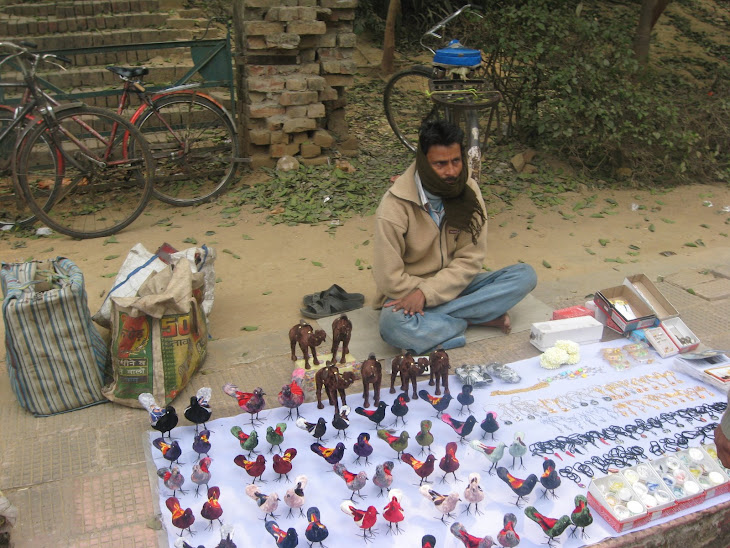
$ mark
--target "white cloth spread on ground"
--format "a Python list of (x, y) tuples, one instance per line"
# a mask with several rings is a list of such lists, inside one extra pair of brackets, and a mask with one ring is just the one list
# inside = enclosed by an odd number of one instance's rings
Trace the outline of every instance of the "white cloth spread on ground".
[[(456, 455), (461, 464), (456, 474), (461, 481), (455, 483), (452, 474), (441, 484), (444, 473), (437, 467), (448, 442), (459, 440), (451, 427), (435, 417), (436, 413), (425, 400), (410, 401), (406, 419), (410, 440), (407, 450), (420, 460), (426, 459), (415, 439), (422, 418), (432, 420), (435, 440), (431, 448), (436, 458), (435, 470), (429, 479), (433, 489), (443, 495), (458, 490), (461, 500), (447, 526), (437, 519), (442, 516), (418, 491), (419, 478), (410, 466), (396, 459), (396, 452), (377, 436), (373, 423), (353, 411), (362, 404), (362, 396), (354, 393), (346, 401), (353, 410), (342, 462), (351, 473), (366, 470), (369, 480), (361, 492), (366, 498), (354, 497), (354, 507), (364, 510), (372, 504), (379, 513), (372, 546), (419, 546), (423, 534), (434, 534), (438, 548), (463, 546), (448, 530), (454, 520), (461, 522), (470, 534), (480, 537), (489, 535), (496, 541), (506, 512), (517, 515), (516, 531), (521, 538), (520, 547), (543, 546), (547, 539), (540, 528), (515, 506), (516, 494), (496, 476), (485, 473), (492, 463), (468, 445), (459, 443)], [(500, 427), (493, 442), (487, 435), (486, 445), (495, 445), (499, 440), (509, 446), (518, 430), (526, 433), (526, 445), (568, 434), (565, 421), (543, 422), (540, 417), (504, 425), (499, 403), (555, 397), (598, 385), (671, 369), (671, 358), (616, 371), (601, 358), (601, 348), (629, 344), (624, 340), (581, 346), (581, 363), (563, 369), (582, 367), (601, 368), (601, 372), (582, 378), (554, 381), (545, 388), (505, 396), (490, 396), (491, 391), (528, 387), (555, 373), (539, 368), (539, 357), (510, 364), (523, 378), (519, 384), (508, 385), (496, 379), (490, 386), (474, 389), (475, 402), (471, 407), (477, 422), (468, 440), (479, 439), (484, 432), (478, 427), (488, 411), (496, 411)], [(293, 481), (300, 473), (308, 476), (303, 511), (317, 505), (330, 536), (323, 543), (330, 548), (364, 545), (361, 532), (351, 518), (339, 509), (352, 493), (324, 459), (311, 451), (313, 436), (285, 419), (287, 408), (266, 409), (260, 414), (265, 423), (256, 427), (259, 438), (257, 450), (267, 458), (260, 491), (266, 494), (276, 492), (282, 500), (294, 483), (272, 481), (279, 476), (273, 470), (269, 443), (265, 439), (266, 427), (287, 422), (282, 451), (293, 446), (298, 452), (288, 477)], [(221, 487), (222, 522), (235, 526), (234, 541), (239, 547), (276, 545), (264, 526), (263, 513), (243, 491), (252, 479), (234, 463), (234, 457), (245, 453), (229, 429), (238, 424), (247, 434), (252, 430), (249, 414), (209, 421), (212, 465), (210, 486)], [(204, 486), (198, 499), (190, 475), (197, 455), (192, 449), (194, 426), (174, 428), (172, 435), (182, 446), (181, 469), (185, 477), (185, 495), (177, 494), (183, 509), (191, 508), (195, 517), (192, 540), (187, 530), (182, 536), (193, 546), (215, 547), (220, 539), (218, 521), (210, 531), (199, 513), (206, 499)], [(388, 460), (395, 462), (393, 488), (402, 489), (405, 521), (400, 524), (403, 533), (394, 537), (382, 516), (387, 501), (372, 482), (376, 465)], [(543, 489), (539, 481), (524, 505), (533, 505), (544, 515), (555, 518), (571, 513), (575, 495), (588, 492), (565, 477), (556, 492), (559, 498), (541, 498)], [(725, 396), (710, 386), (706, 388), (715, 396), (626, 417), (617, 414), (610, 424), (597, 413), (599, 430), (612, 424), (622, 426), (666, 412), (725, 400)], [(568, 548), (619, 535), (594, 511), (594, 523), (585, 530), (590, 539), (569, 536), (572, 525), (559, 538), (562, 546)], [(470, 472), (480, 472), (485, 499), (479, 506), (482, 516), (463, 513), (467, 505), (464, 494)], [(308, 421), (315, 422), (321, 415), (329, 423), (323, 446), (334, 447), (338, 442), (331, 422), (334, 408), (316, 409), (316, 403), (305, 403), (299, 410)], [(518, 478), (542, 474), (543, 457), (525, 454), (523, 468), (511, 468), (512, 460), (506, 449), (500, 464)], [(287, 519), (288, 509), (281, 500), (276, 512), (278, 526), (285, 530), (294, 526), (299, 536), (299, 546), (305, 546), (306, 518), (297, 514)], [(171, 524), (171, 515), (164, 503), (172, 492), (157, 479), (162, 521), (171, 547), (181, 531)], [(352, 447), (360, 432), (369, 432), (374, 450), (368, 465), (356, 464)], [(672, 433), (649, 433), (646, 438), (625, 441), (624, 446), (640, 445), (650, 459), (656, 458), (649, 452), (649, 442), (695, 427), (696, 423), (679, 427), (665, 425)], [(599, 444), (586, 455), (552, 457), (558, 468), (602, 454), (616, 446)], [(462, 387), (456, 376), (449, 377), (453, 399), (446, 412), (462, 422), (468, 415), (459, 415), (460, 404), (455, 400)], [(649, 527), (730, 499), (726, 493), (673, 516), (648, 523)], [(156, 448), (151, 448), (154, 469), (170, 465)], [(691, 388), (701, 383), (676, 372), (676, 378), (685, 382), (672, 388)], [(585, 406), (552, 416), (560, 418), (587, 412)], [(386, 387), (381, 390), (381, 398), (390, 405), (395, 398)], [(215, 413), (216, 400), (228, 397), (215, 387), (211, 405)], [(393, 425), (395, 417), (388, 408), (383, 426)], [(614, 402), (601, 401), (596, 407), (611, 409)], [(418, 388), (434, 392), (427, 381), (421, 381)], [(267, 401), (276, 403), (276, 394), (268, 394)], [(697, 439), (690, 441), (690, 448), (699, 444)], [(405, 428), (398, 424), (396, 436)], [(148, 439), (159, 437), (153, 430)]]

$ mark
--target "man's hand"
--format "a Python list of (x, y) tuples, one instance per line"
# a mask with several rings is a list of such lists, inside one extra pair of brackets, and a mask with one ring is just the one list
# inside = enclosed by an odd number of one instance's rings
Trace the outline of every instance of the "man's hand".
[(416, 314), (424, 315), (425, 297), (423, 293), (420, 289), (416, 289), (405, 297), (388, 302), (383, 305), (386, 307), (393, 307), (393, 311), (403, 310), (404, 314), (412, 316)]
[(717, 449), (717, 454), (719, 459), (726, 468), (730, 468), (730, 441), (724, 434), (720, 426), (718, 425), (714, 433), (714, 438)]

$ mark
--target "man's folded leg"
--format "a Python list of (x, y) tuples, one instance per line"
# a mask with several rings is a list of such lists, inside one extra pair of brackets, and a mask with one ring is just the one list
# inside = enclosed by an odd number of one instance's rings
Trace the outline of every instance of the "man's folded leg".
[(419, 355), (428, 353), (440, 345), (446, 350), (464, 346), (466, 341), (464, 335), (467, 325), (467, 320), (453, 317), (426, 309), (423, 316), (419, 314), (412, 316), (404, 314), (401, 310), (395, 311), (390, 307), (382, 307), (379, 323), (380, 333), (383, 340), (396, 348), (410, 350)]

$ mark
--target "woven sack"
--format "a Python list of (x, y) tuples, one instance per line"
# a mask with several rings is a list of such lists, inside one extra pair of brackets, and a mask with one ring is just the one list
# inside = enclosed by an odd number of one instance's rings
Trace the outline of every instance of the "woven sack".
[(102, 394), (104, 368), (108, 357), (108, 348), (91, 320), (82, 272), (71, 260), (60, 257), (54, 260), (19, 263), (1, 263), (0, 279), (4, 296), (3, 309), (6, 342), (7, 364), (11, 387), (21, 406), (37, 416), (46, 416), (77, 409), (106, 401)]

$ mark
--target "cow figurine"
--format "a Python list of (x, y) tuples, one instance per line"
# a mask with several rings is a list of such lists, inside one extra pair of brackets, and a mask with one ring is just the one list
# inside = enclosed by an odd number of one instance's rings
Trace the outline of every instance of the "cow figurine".
[(336, 364), (337, 360), (336, 355), (338, 347), (342, 342), (342, 354), (340, 362), (342, 364), (346, 363), (346, 357), (349, 352), (349, 346), (352, 330), (352, 323), (344, 313), (340, 317), (335, 319), (332, 324), (332, 362)]
[(360, 373), (363, 384), (363, 395), (364, 401), (363, 408), (370, 408), (369, 395), (369, 385), (372, 384), (373, 388), (373, 404), (377, 407), (380, 402), (380, 392), (382, 377), (382, 367), (380, 363), (376, 358), (374, 353), (370, 353), (367, 360), (362, 363)]
[(302, 352), (305, 364), (305, 369), (310, 369), (309, 360), (309, 350), (311, 350), (313, 364), (317, 365), (321, 364), (316, 355), (316, 347), (320, 345), (326, 338), (326, 332), (323, 330), (314, 330), (311, 325), (301, 319), (298, 324), (292, 327), (289, 332), (289, 336), (291, 347), (291, 357), (292, 361), (296, 361), (295, 347), (297, 342)]
[(440, 384), (443, 386), (445, 394), (449, 394), (448, 378), (450, 366), (449, 357), (445, 350), (439, 345), (429, 356), (430, 373), (429, 380), (429, 386), (436, 385), (435, 395), (441, 395)]
[(355, 375), (351, 372), (340, 373), (338, 368), (334, 363), (328, 361), (326, 366), (316, 371), (315, 376), (315, 383), (318, 409), (324, 408), (321, 398), (323, 386), (327, 395), (330, 405), (335, 405), (335, 413), (339, 413), (339, 403), (337, 397), (339, 393), (343, 406), (346, 405), (346, 397), (345, 390), (355, 382)]
[(408, 384), (412, 386), (412, 398), (418, 400), (417, 387), (417, 377), (423, 373), (429, 364), (429, 360), (425, 357), (419, 358), (418, 363), (414, 358), (410, 352), (407, 351), (394, 357), (391, 363), (391, 382), (390, 393), (392, 394), (396, 392), (394, 385), (398, 375), (400, 375), (401, 383), (401, 392), (405, 392), (405, 397), (406, 401), (410, 401), (408, 394)]

